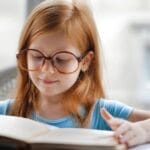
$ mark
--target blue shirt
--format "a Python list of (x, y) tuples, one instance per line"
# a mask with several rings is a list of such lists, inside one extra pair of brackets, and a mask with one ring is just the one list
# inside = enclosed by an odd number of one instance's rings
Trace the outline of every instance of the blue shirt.
[[(120, 102), (112, 100), (100, 99), (96, 101), (92, 110), (92, 111), (89, 123), (89, 128), (95, 129), (106, 130), (111, 130), (109, 126), (107, 124), (103, 119), (100, 113), (100, 109), (102, 108), (106, 108), (112, 115), (119, 118), (128, 119), (129, 116), (133, 110), (133, 108)], [(68, 116), (58, 119), (53, 119), (55, 120), (49, 119), (47, 119), (41, 116), (40, 116), (34, 112), (33, 111), (31, 118), (32, 119), (41, 122), (58, 127), (63, 128), (68, 128), (66, 127), (73, 128), (78, 128), (79, 126), (77, 122), (72, 116)], [(13, 100), (6, 100), (4, 101), (0, 101), (0, 114), (3, 115), (8, 115), (9, 113), (10, 108), (12, 104)], [(85, 113), (83, 109), (81, 109), (82, 116)]]

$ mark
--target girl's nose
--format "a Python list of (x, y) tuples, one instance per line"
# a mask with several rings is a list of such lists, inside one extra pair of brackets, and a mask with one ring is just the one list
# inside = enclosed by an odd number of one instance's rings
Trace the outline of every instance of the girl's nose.
[(51, 61), (49, 60), (45, 60), (42, 66), (41, 71), (43, 72), (47, 72), (47, 71), (51, 73), (52, 75), (55, 71), (55, 69)]

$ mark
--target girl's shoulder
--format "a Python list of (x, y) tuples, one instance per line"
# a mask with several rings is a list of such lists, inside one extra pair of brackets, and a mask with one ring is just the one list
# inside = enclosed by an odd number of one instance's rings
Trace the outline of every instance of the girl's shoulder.
[(128, 119), (128, 118), (131, 113), (133, 109), (133, 108), (121, 102), (115, 100), (111, 100), (105, 99), (99, 98), (101, 99), (97, 99), (95, 103), (92, 111), (90, 121), (90, 125), (89, 123), (90, 128), (105, 130), (111, 130), (111, 129), (108, 125), (103, 118), (100, 113), (100, 109), (103, 108), (105, 108), (108, 112), (114, 116), (119, 118)]
[(0, 101), (0, 115), (8, 115), (9, 113), (10, 108), (14, 100), (12, 99), (6, 99), (8, 100), (4, 100)]
[(130, 106), (126, 104), (116, 100), (110, 100), (101, 98), (99, 99), (95, 102), (94, 111), (98, 111), (102, 108), (108, 109), (106, 110), (108, 111), (114, 116), (122, 118), (127, 119), (129, 115), (130, 115), (133, 110), (134, 109)]

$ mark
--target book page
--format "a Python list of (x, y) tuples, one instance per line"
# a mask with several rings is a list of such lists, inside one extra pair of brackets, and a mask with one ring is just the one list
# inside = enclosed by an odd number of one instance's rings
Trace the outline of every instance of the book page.
[(22, 140), (27, 141), (31, 138), (35, 136), (40, 136), (38, 135), (43, 134), (49, 131), (50, 130), (52, 130), (57, 127), (49, 126), (47, 125), (39, 122), (33, 121), (33, 120), (21, 117), (10, 116), (0, 115), (0, 135), (6, 136)]
[(31, 140), (31, 142), (36, 143), (40, 142), (43, 143), (54, 143), (67, 144), (71, 144), (88, 145), (116, 145), (118, 144), (117, 140), (113, 137), (113, 132), (111, 131), (106, 131), (90, 129), (71, 128), (66, 128), (60, 129), (62, 128), (57, 128), (55, 131), (55, 129), (43, 135), (39, 136), (36, 137)]

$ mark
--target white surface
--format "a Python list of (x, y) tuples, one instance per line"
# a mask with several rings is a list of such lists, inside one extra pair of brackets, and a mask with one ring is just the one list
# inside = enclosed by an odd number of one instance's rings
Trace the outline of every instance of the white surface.
[(129, 149), (130, 150), (150, 150), (150, 143), (146, 144), (145, 144), (134, 147)]
[(48, 143), (63, 143), (72, 144), (89, 145), (108, 145), (112, 146), (117, 144), (117, 141), (112, 137), (113, 133), (114, 132), (109, 131), (93, 130), (88, 129), (72, 128), (67, 128), (59, 129), (59, 128), (56, 130), (51, 130), (51, 132), (48, 132), (45, 134), (32, 138), (31, 141), (37, 143), (37, 142)]

